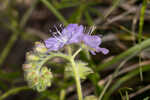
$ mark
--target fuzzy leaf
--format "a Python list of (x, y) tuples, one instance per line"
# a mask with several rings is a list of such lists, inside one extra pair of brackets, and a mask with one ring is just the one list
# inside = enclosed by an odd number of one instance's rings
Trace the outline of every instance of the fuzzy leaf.
[[(89, 74), (93, 73), (93, 70), (91, 68), (87, 67), (87, 63), (81, 62), (82, 61), (77, 61), (75, 62), (76, 66), (77, 68), (78, 66), (78, 72), (81, 79), (86, 79), (86, 78)], [(68, 63), (65, 69), (65, 76), (67, 77), (74, 76), (73, 70), (70, 63)]]

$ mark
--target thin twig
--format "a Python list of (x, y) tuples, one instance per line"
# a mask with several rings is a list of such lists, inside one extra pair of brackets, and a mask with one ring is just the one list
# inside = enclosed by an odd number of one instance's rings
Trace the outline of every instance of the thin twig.
[(135, 10), (134, 9), (130, 9), (130, 10), (123, 13), (117, 16), (116, 16), (113, 18), (108, 19), (106, 23), (103, 25), (106, 26), (119, 20), (124, 19), (124, 17), (125, 17), (129, 14), (135, 12)]
[[(128, 68), (123, 68), (123, 69), (119, 71), (118, 75), (115, 76), (117, 77), (121, 75), (131, 71), (139, 67), (139, 64), (138, 63), (133, 65), (126, 67)], [(103, 79), (98, 82), (98, 83), (100, 86), (105, 84), (107, 82), (110, 77), (112, 77), (113, 74), (111, 74), (109, 75)], [(146, 61), (143, 61), (141, 64), (142, 66), (150, 64), (150, 60)]]
[(140, 7), (136, 9), (136, 13), (134, 17), (133, 16), (132, 25), (132, 32), (131, 33), (133, 38), (132, 39), (134, 46), (136, 44), (135, 39), (136, 41), (136, 36), (135, 31), (136, 33), (135, 29), (136, 31), (136, 27), (139, 16), (139, 11)]
[(106, 84), (103, 90), (100, 95), (98, 100), (102, 100), (103, 97), (105, 93), (109, 87), (114, 78), (118, 75), (119, 71), (127, 61), (133, 57), (136, 53), (136, 52), (126, 58), (125, 60), (120, 63), (120, 64), (116, 69), (112, 75), (112, 77), (110, 77), (108, 82)]
[[(130, 99), (146, 91), (150, 89), (150, 84), (140, 89), (134, 93), (130, 94), (129, 97)], [(124, 98), (125, 98), (125, 97), (124, 96)]]

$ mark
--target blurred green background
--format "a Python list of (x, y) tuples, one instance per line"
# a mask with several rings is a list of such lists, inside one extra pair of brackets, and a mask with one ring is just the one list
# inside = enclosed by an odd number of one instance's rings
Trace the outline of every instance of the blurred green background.
[(48, 64), (56, 74), (52, 86), (45, 91), (41, 93), (28, 88), (26, 81), (24, 79), (24, 74), (22, 69), (22, 65), (25, 60), (25, 56), (26, 52), (32, 50), (35, 41), (42, 41), (46, 39), (50, 36), (49, 30), (55, 25), (63, 24), (66, 25), (70, 23), (76, 23), (84, 25), (88, 27), (95, 25), (96, 29), (93, 34), (96, 34), (101, 36), (103, 40), (102, 47), (107, 47), (110, 51), (109, 55), (104, 55), (100, 53), (95, 56), (93, 56), (84, 52), (80, 52), (80, 57), (83, 61), (88, 62), (90, 67), (94, 70), (94, 74), (89, 75), (88, 79), (83, 81), (82, 84), (83, 92), (84, 96), (93, 95), (97, 96), (104, 95), (102, 100), (149, 100), (150, 94), (150, 48), (150, 5), (149, 0), (0, 0), (0, 100), (70, 100), (77, 100), (75, 85), (73, 79), (66, 79), (63, 77), (64, 73), (64, 64), (59, 64), (56, 62), (52, 62), (48, 63)]

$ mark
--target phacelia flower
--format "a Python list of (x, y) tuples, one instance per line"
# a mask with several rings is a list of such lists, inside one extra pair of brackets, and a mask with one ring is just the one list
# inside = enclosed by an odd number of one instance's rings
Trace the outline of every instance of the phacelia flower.
[(100, 46), (102, 40), (101, 39), (99, 36), (95, 35), (91, 35), (91, 34), (95, 28), (96, 27), (91, 28), (88, 33), (85, 33), (84, 28), (82, 25), (74, 24), (69, 24), (68, 26), (64, 28), (61, 32), (55, 27), (56, 28), (56, 32), (53, 33), (57, 33), (60, 35), (56, 36), (57, 35), (53, 34), (54, 37), (50, 37), (50, 38), (44, 41), (46, 46), (47, 47), (49, 51), (57, 51), (65, 45), (65, 44), (80, 43), (82, 42), (83, 43), (91, 49), (89, 50), (93, 55), (97, 54), (94, 52), (103, 52), (101, 53), (106, 54), (110, 51), (108, 49), (99, 47), (99, 44)]
[(87, 46), (91, 48), (90, 51), (93, 55), (97, 54), (94, 52), (103, 52), (101, 53), (106, 54), (110, 51), (108, 49), (99, 47), (99, 45), (100, 45), (102, 40), (101, 39), (99, 36), (94, 35), (92, 36), (88, 34), (85, 34), (83, 37), (83, 41)]
[(84, 29), (82, 25), (77, 26), (79, 25), (77, 24), (70, 24), (65, 28), (63, 29), (62, 34), (64, 36), (69, 40), (65, 43), (68, 44), (77, 43), (81, 42), (81, 41), (83, 34), (83, 29)]
[(60, 32), (57, 28), (58, 27), (55, 27), (56, 29), (56, 33), (58, 33), (58, 36), (55, 35), (55, 31), (53, 34), (53, 37), (51, 37), (44, 41), (46, 46), (47, 47), (49, 51), (56, 51), (63, 47), (65, 44), (69, 44), (76, 43), (80, 42), (80, 41), (82, 37), (83, 31), (83, 27), (82, 25), (78, 26), (78, 24), (70, 24), (61, 31), (63, 32)]

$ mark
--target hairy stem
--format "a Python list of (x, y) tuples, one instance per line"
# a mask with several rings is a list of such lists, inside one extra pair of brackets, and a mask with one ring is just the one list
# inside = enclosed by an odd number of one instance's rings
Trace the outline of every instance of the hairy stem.
[(40, 70), (43, 65), (44, 64), (49, 60), (52, 58), (56, 57), (60, 57), (65, 59), (69, 61), (70, 61), (70, 57), (64, 54), (60, 53), (50, 53), (50, 56), (48, 56), (41, 62), (39, 66), (41, 66), (39, 68)]
[(78, 96), (78, 100), (83, 100), (82, 91), (80, 81), (80, 77), (78, 73), (78, 66), (76, 66), (74, 59), (74, 57), (72, 57), (70, 61), (72, 65), (73, 70), (76, 83), (77, 90)]
[(76, 83), (77, 90), (78, 96), (78, 100), (83, 100), (82, 91), (80, 82), (80, 78), (78, 70), (78, 66), (76, 66), (75, 61), (75, 59), (74, 59), (82, 49), (81, 48), (79, 49), (72, 55), (67, 55), (60, 53), (50, 53), (50, 55), (49, 55), (43, 59), (43, 61), (38, 65), (40, 66), (39, 69), (40, 70), (43, 65), (50, 59), (56, 57), (60, 57), (65, 59), (71, 63), (74, 75), (74, 76)]
[(75, 58), (82, 49), (83, 48), (79, 48), (73, 55), (72, 57)]
[(74, 74), (74, 76), (76, 83), (77, 90), (78, 96), (78, 100), (83, 100), (82, 92), (81, 85), (80, 78), (78, 70), (78, 66), (76, 66), (75, 62), (74, 58), (75, 60), (75, 58), (79, 53), (82, 49), (83, 48), (79, 48), (73, 55), (73, 57), (72, 55), (70, 60)]

